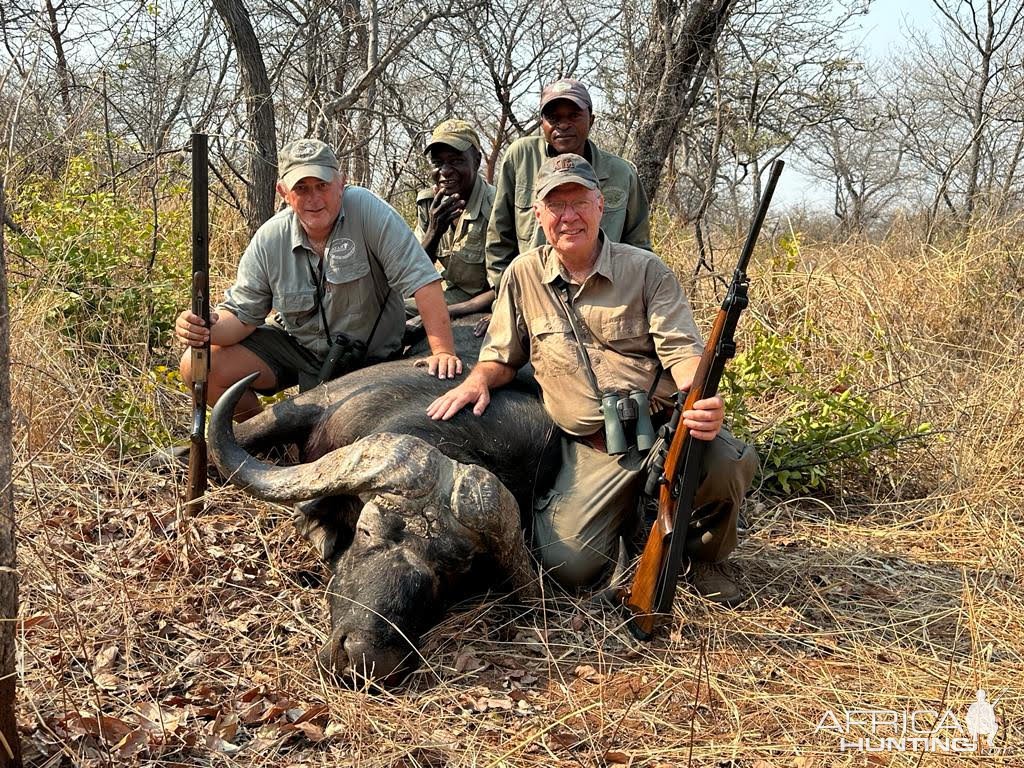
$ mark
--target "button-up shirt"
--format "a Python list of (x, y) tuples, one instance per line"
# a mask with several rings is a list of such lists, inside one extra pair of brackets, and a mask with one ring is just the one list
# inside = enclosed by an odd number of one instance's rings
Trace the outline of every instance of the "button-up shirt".
[[(368, 356), (385, 358), (400, 348), (405, 320), (404, 299), (440, 277), (409, 227), (391, 206), (366, 189), (350, 186), (345, 188), (341, 211), (326, 244), (321, 280), (321, 265), (296, 214), (289, 207), (275, 215), (257, 230), (239, 263), (236, 279), (219, 306), (236, 315), (244, 324), (259, 325), (266, 321), (283, 329), (320, 358), (328, 351), (328, 328), (332, 337), (341, 331), (352, 338), (366, 342), (379, 315), (380, 321), (368, 350)], [(319, 309), (318, 294), (323, 306), (323, 317)]]
[[(602, 235), (602, 246), (592, 274), (580, 285), (573, 284), (550, 244), (541, 246), (515, 259), (506, 271), (479, 359), (499, 362), (518, 368), (531, 361), (547, 412), (562, 429), (572, 435), (591, 435), (603, 425), (600, 394), (612, 390), (650, 389), (660, 364), (672, 377), (660, 377), (656, 396), (668, 399), (688, 380), (683, 364), (703, 352), (703, 344), (687, 299), (675, 275), (654, 253), (610, 240)], [(594, 392), (566, 314), (554, 291), (565, 289), (576, 313), (600, 392)]]
[[(486, 255), (488, 278), (492, 286), (497, 288), (503, 273), (515, 256), (547, 242), (532, 210), (535, 177), (544, 161), (555, 153), (541, 135), (519, 138), (507, 150), (497, 181), (494, 204), (487, 232)], [(603, 151), (588, 139), (583, 154), (594, 168), (605, 203), (600, 226), (609, 239), (650, 250), (649, 205), (634, 166), (619, 156)]]
[[(450, 304), (466, 301), (489, 289), (484, 256), (486, 232), (495, 194), (495, 188), (478, 175), (465, 208), (460, 216), (442, 236), (437, 249), (437, 260), (442, 266), (442, 276), (445, 282), (445, 301)], [(422, 242), (429, 224), (429, 210), (434, 198), (434, 190), (427, 189), (421, 191), (417, 197), (417, 220), (416, 237)]]

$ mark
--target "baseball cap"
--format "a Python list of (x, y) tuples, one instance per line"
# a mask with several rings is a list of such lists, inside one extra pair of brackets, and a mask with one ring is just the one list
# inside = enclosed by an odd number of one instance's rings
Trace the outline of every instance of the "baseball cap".
[(433, 145), (442, 144), (463, 152), (473, 147), (482, 152), (481, 145), (477, 134), (469, 123), (460, 119), (449, 119), (436, 126), (433, 131), (423, 154), (428, 154)]
[(592, 112), (593, 108), (591, 98), (587, 89), (580, 81), (569, 78), (562, 78), (544, 87), (541, 95), (540, 108), (542, 112), (547, 104), (558, 99), (567, 99), (573, 102), (578, 106)]
[(558, 155), (547, 159), (541, 166), (536, 177), (534, 187), (534, 198), (539, 201), (556, 188), (562, 185), (572, 183), (580, 184), (588, 189), (596, 189), (599, 185), (598, 179), (594, 170), (590, 163), (580, 155), (570, 154)]
[(333, 149), (323, 142), (316, 139), (304, 138), (287, 143), (278, 154), (278, 170), (279, 178), (289, 189), (302, 178), (310, 176), (326, 181), (332, 181), (339, 169), (339, 162)]

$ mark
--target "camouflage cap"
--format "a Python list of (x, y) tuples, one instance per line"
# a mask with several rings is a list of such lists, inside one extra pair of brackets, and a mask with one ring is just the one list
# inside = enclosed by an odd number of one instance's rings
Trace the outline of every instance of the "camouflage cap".
[(278, 154), (278, 173), (280, 181), (289, 189), (302, 178), (310, 176), (326, 181), (332, 181), (339, 169), (339, 162), (333, 149), (323, 142), (316, 139), (305, 138), (287, 143)]
[(595, 172), (590, 163), (580, 155), (572, 154), (561, 154), (547, 159), (541, 166), (535, 179), (534, 188), (534, 199), (538, 201), (542, 200), (554, 189), (565, 184), (575, 183), (592, 190), (598, 188), (599, 182)]
[(436, 126), (423, 153), (427, 154), (434, 145), (441, 144), (463, 152), (473, 147), (482, 152), (481, 145), (477, 134), (469, 123), (460, 119), (449, 119)]
[(587, 89), (580, 81), (569, 78), (562, 78), (544, 87), (541, 94), (540, 109), (542, 113), (548, 103), (558, 99), (566, 99), (571, 101), (581, 108), (586, 108), (589, 112), (593, 111), (592, 101)]

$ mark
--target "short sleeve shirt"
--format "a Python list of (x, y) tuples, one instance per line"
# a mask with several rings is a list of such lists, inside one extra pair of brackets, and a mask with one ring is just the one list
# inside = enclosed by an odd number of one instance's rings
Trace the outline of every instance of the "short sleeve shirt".
[(568, 285), (568, 298), (582, 322), (580, 329), (601, 392), (623, 389), (650, 389), (660, 363), (673, 377), (661, 377), (656, 394), (668, 398), (686, 381), (682, 364), (703, 352), (703, 345), (687, 299), (675, 275), (654, 253), (610, 240), (602, 235), (602, 247), (593, 272), (581, 285), (569, 284), (569, 276), (550, 245), (541, 246), (515, 259), (505, 273), (479, 360), (500, 362), (517, 368), (531, 361), (546, 409), (558, 426), (571, 435), (589, 435), (601, 428), (600, 393), (594, 391), (587, 375), (569, 321), (556, 295), (557, 285)]
[[(489, 289), (484, 256), (486, 232), (494, 198), (495, 188), (478, 175), (465, 209), (457, 221), (443, 234), (437, 250), (437, 259), (442, 267), (442, 276), (446, 284), (445, 297), (450, 304), (468, 300)], [(435, 193), (427, 188), (417, 195), (417, 220), (416, 237), (422, 242), (429, 224), (429, 211)]]
[[(441, 279), (410, 228), (391, 206), (366, 189), (350, 186), (343, 191), (342, 208), (326, 246), (322, 272), (319, 256), (313, 251), (297, 216), (289, 207), (275, 215), (256, 232), (239, 263), (236, 279), (220, 305), (248, 325), (270, 324), (282, 328), (319, 358), (328, 351), (328, 331), (332, 337), (340, 332), (366, 342), (379, 315), (380, 320), (367, 352), (369, 356), (384, 358), (400, 349), (405, 319), (404, 300), (425, 285)], [(322, 299), (326, 328), (319, 308), (318, 297)]]

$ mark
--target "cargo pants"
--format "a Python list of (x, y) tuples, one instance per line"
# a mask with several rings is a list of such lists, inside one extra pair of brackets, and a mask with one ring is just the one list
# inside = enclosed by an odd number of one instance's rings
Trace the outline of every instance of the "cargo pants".
[[(562, 465), (553, 487), (535, 502), (533, 525), (533, 545), (544, 568), (556, 581), (568, 588), (589, 587), (614, 567), (617, 558), (619, 535), (631, 535), (638, 523), (637, 502), (650, 460), (656, 455), (657, 445), (646, 456), (633, 448), (622, 456), (611, 456), (568, 436), (562, 436)], [(758, 468), (758, 459), (753, 447), (737, 439), (724, 429), (706, 447), (702, 464), (702, 478), (695, 496), (694, 511), (686, 547), (689, 556), (697, 561), (718, 562), (725, 559), (737, 544), (736, 525), (743, 499)]]

